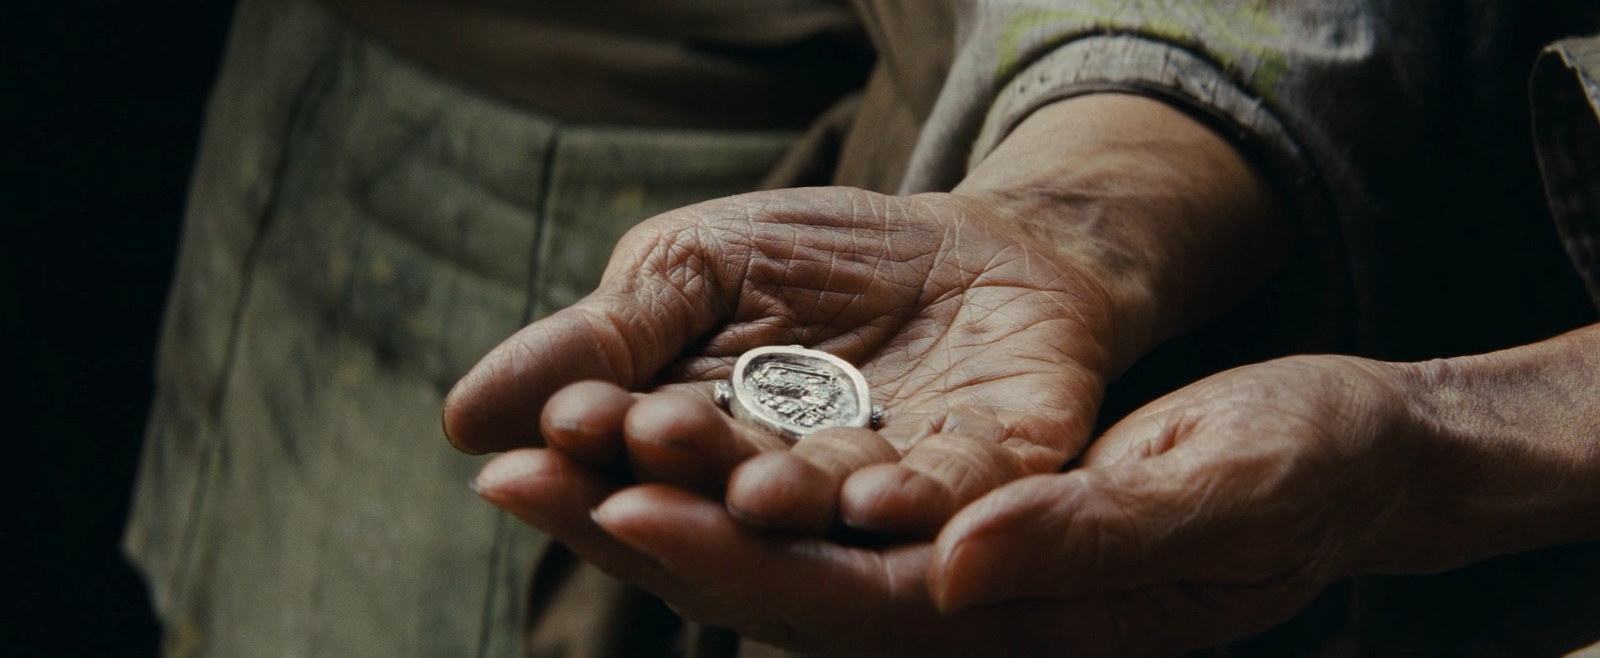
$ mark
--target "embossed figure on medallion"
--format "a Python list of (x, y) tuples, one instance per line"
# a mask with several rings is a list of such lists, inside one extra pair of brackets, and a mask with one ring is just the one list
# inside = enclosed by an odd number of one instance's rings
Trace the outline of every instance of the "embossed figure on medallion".
[(855, 399), (846, 395), (839, 382), (842, 378), (832, 373), (791, 363), (785, 363), (769, 358), (755, 362), (745, 380), (756, 395), (755, 400), (791, 423), (810, 429), (826, 425), (835, 425), (856, 414)]
[(752, 423), (791, 440), (796, 440), (819, 429), (838, 426), (861, 427), (874, 426), (881, 418), (881, 411), (872, 405), (864, 378), (851, 364), (828, 353), (795, 346), (754, 348), (740, 357), (730, 381), (716, 383), (713, 397), (736, 418)]

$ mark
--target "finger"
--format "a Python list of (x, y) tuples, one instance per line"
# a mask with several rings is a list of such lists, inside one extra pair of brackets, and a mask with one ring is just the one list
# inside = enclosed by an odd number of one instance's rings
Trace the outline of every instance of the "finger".
[(474, 454), (543, 444), (535, 409), (541, 409), (554, 393), (569, 384), (585, 380), (608, 381), (632, 390), (646, 384), (659, 370), (678, 356), (682, 348), (715, 324), (722, 304), (716, 303), (717, 292), (704, 285), (689, 285), (669, 277), (650, 278), (623, 293), (597, 293), (553, 315), (527, 326), (493, 349), (454, 386), (445, 401), (443, 420), (445, 435), (458, 449)]
[(1111, 470), (1079, 469), (1067, 473), (1032, 476), (997, 489), (956, 514), (939, 535), (928, 578), (932, 595), (941, 610), (951, 611), (1019, 598), (1068, 599), (1084, 595), (1179, 580), (1170, 556), (1182, 552), (1186, 525), (1196, 518), (1188, 477), (1152, 466), (1153, 460)]
[(838, 515), (839, 489), (845, 478), (857, 470), (873, 464), (891, 462), (899, 457), (898, 451), (878, 434), (867, 428), (826, 428), (803, 438), (787, 452), (780, 451), (764, 454), (743, 463), (730, 476), (726, 500), (730, 513), (746, 524), (762, 528), (820, 535), (832, 528)]
[(673, 592), (679, 585), (654, 559), (619, 542), (600, 529), (592, 519), (592, 510), (618, 489), (616, 485), (593, 470), (557, 451), (534, 449), (521, 449), (498, 456), (481, 470), (472, 485), (481, 497), (561, 542), (601, 569), (620, 579), (641, 584), (652, 591)]
[(740, 464), (730, 475), (725, 500), (728, 512), (745, 525), (766, 530), (793, 532), (820, 537), (831, 528), (836, 515), (838, 482), (810, 463), (787, 452), (776, 451), (759, 455)]
[(933, 608), (923, 579), (930, 547), (926, 544), (903, 545), (880, 551), (848, 547), (821, 540), (775, 538), (742, 526), (715, 502), (667, 487), (642, 485), (619, 492), (595, 510), (596, 521), (621, 541), (656, 558), (683, 585), (682, 598), (697, 603), (679, 606), (691, 619), (732, 629), (745, 637), (805, 653), (934, 657), (947, 656), (1102, 655), (1121, 649), (1150, 647), (1150, 636), (1119, 638), (1116, 633), (1126, 627), (1139, 633), (1163, 633), (1160, 612), (1141, 608), (1139, 597), (1120, 597), (1119, 601), (1028, 602), (943, 615)]
[[(1116, 476), (1107, 475), (1107, 470), (1165, 453), (1189, 427), (1189, 422), (1168, 417), (1181, 410), (1157, 400), (1120, 421), (1091, 444), (1069, 474), (1029, 478), (998, 489), (961, 512), (940, 532), (938, 557), (928, 576), (940, 609), (948, 611), (1024, 596), (1067, 596), (1090, 592), (1104, 592), (1160, 581), (1160, 573), (1150, 562), (1159, 549), (1153, 545), (1155, 530), (1142, 530), (1133, 525), (1158, 505), (1138, 502), (1143, 497), (1161, 500), (1160, 490), (1142, 492), (1137, 474), (1153, 465), (1115, 470)], [(1146, 526), (1169, 522), (1145, 516)], [(1162, 477), (1177, 482), (1182, 476), (1170, 473)], [(1171, 528), (1158, 534), (1170, 536)]]
[(628, 412), (624, 422), (624, 430), (629, 462), (638, 481), (668, 484), (720, 499), (733, 469), (741, 462), (764, 451), (781, 450), (787, 447), (781, 439), (730, 418), (707, 399), (673, 392), (646, 395), (639, 399)]
[(900, 458), (900, 452), (889, 442), (876, 432), (863, 428), (838, 427), (823, 429), (803, 438), (791, 447), (790, 452), (828, 474), (840, 478), (868, 465), (894, 461)]
[[(776, 539), (740, 525), (716, 502), (660, 485), (640, 485), (615, 494), (596, 510), (595, 520), (617, 539), (651, 555), (693, 590), (692, 597), (704, 604), (684, 610), (694, 619), (734, 629), (747, 637), (783, 646), (806, 649), (822, 639), (807, 630), (824, 627), (845, 635), (855, 633), (849, 627), (880, 620), (893, 611), (892, 600), (903, 594), (926, 599), (919, 581), (925, 569), (927, 544), (886, 555), (843, 547), (817, 539)], [(931, 614), (931, 606), (923, 604), (922, 611)], [(896, 591), (895, 582), (905, 587)]]
[(584, 381), (567, 386), (553, 395), (543, 409), (540, 426), (549, 447), (558, 450), (584, 464), (599, 468), (613, 468), (621, 462), (625, 448), (623, 427), (625, 416), (635, 403), (635, 396), (616, 384), (600, 381)]
[(899, 462), (863, 468), (847, 478), (841, 490), (840, 517), (849, 526), (858, 530), (907, 536), (930, 537), (962, 506), (994, 488), (1025, 475), (1025, 468), (1016, 453), (988, 439), (952, 434), (935, 434), (916, 443)]

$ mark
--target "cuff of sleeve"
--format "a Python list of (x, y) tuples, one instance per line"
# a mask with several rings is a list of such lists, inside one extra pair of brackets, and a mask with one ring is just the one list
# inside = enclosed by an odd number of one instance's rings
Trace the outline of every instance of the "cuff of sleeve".
[[(1135, 93), (1151, 97), (1182, 109), (1233, 142), (1279, 190), (1297, 217), (1296, 229), (1302, 238), (1297, 253), (1271, 288), (1277, 314), (1299, 328), (1280, 332), (1272, 339), (1297, 351), (1343, 349), (1353, 331), (1350, 294), (1337, 208), (1314, 163), (1287, 128), (1260, 98), (1233, 82), (1219, 66), (1179, 46), (1141, 36), (1099, 34), (1067, 42), (1026, 67), (1003, 88), (993, 101), (970, 155), (969, 170), (983, 160), (1028, 115), (1047, 104), (1070, 97), (1099, 92)], [(1282, 346), (1264, 345), (1268, 351)]]
[(1583, 280), (1594, 304), (1600, 309), (1600, 37), (1562, 41), (1546, 49), (1535, 66), (1530, 85), (1534, 124), (1534, 141), (1551, 211), (1564, 246)]
[(992, 104), (971, 153), (968, 170), (977, 165), (1028, 115), (1049, 103), (1079, 95), (1101, 92), (1136, 93), (1177, 105), (1234, 141), (1249, 158), (1254, 159), (1295, 205), (1309, 197), (1326, 198), (1318, 187), (1312, 187), (1317, 177), (1305, 154), (1284, 126), (1260, 100), (1231, 81), (1216, 65), (1172, 44), (1132, 35), (1093, 35), (1067, 42), (1025, 68), (1002, 89)]

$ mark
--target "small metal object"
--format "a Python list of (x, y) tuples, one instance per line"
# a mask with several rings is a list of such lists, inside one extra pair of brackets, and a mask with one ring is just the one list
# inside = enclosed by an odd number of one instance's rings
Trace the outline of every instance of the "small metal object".
[(713, 398), (734, 417), (757, 425), (793, 441), (826, 427), (875, 427), (882, 418), (882, 407), (871, 402), (867, 384), (860, 372), (846, 361), (827, 353), (795, 346), (779, 347), (758, 347), (744, 353), (735, 365), (731, 381), (715, 383)]

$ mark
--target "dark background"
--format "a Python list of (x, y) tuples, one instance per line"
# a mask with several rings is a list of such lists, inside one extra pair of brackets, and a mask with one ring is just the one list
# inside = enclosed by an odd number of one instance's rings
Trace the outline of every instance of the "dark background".
[(5, 612), (0, 614), (0, 656), (154, 656), (160, 640), (142, 581), (120, 557), (119, 545), (151, 391), (152, 350), (169, 280), (203, 104), (216, 70), (232, 3), (225, 0), (151, 0), (135, 3), (64, 1), (7, 3), (3, 74), (5, 143), (4, 220), (0, 222), (0, 308), (4, 318), (3, 371), (12, 385), (5, 398), (8, 496), (4, 529)]

